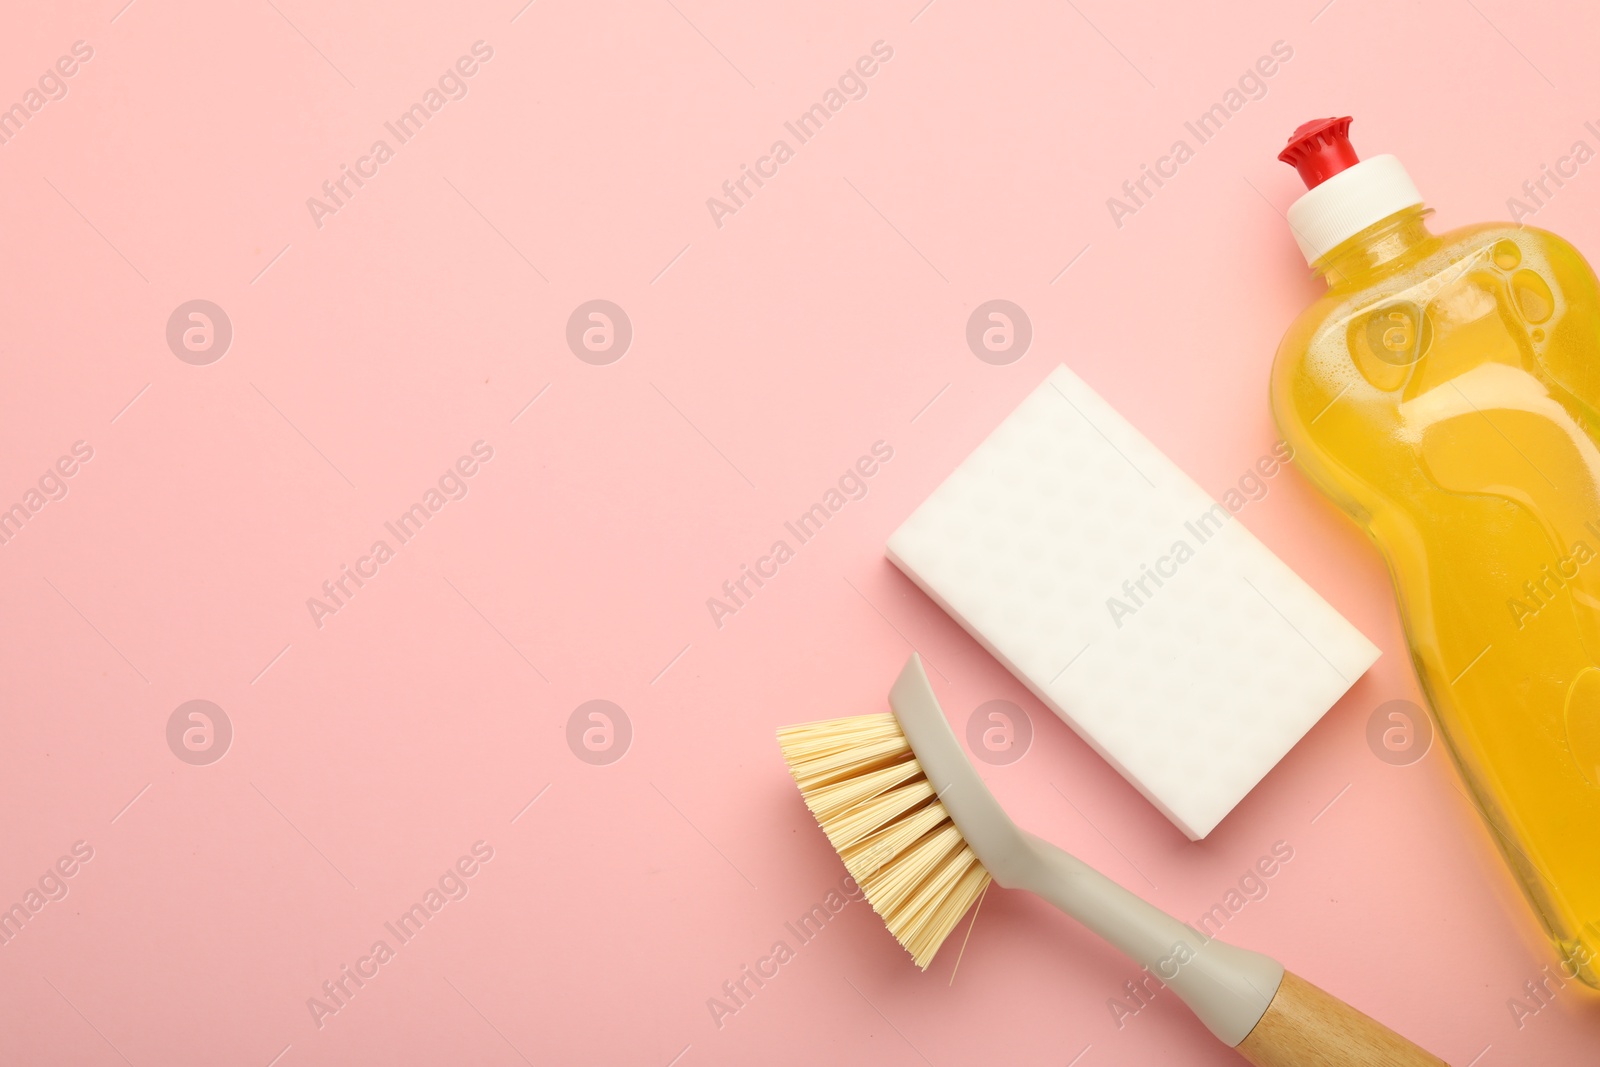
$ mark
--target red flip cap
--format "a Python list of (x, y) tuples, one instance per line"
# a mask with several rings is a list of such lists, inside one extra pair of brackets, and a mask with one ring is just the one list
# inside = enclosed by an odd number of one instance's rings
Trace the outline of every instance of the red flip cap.
[(1308, 189), (1314, 188), (1334, 175), (1354, 165), (1360, 161), (1348, 138), (1348, 130), (1353, 118), (1346, 116), (1309, 121), (1298, 127), (1290, 137), (1286, 148), (1278, 155), (1278, 159), (1295, 167)]

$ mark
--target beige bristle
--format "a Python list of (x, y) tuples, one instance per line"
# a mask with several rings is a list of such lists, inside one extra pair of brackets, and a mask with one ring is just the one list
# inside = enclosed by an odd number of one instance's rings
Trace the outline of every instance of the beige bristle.
[(903, 783), (920, 773), (920, 767), (915, 760), (904, 760), (886, 767), (814, 789), (805, 796), (806, 802), (822, 821), (827, 821)]
[(910, 756), (910, 746), (892, 715), (873, 715), (788, 727), (778, 732), (780, 746), (797, 782), (805, 792), (899, 762)]
[(909, 783), (826, 816), (813, 807), (813, 811), (836, 849), (843, 850), (876, 832), (916, 809), (934, 796), (931, 784), (921, 776), (918, 767), (918, 777)]
[(924, 970), (945, 938), (982, 894), (991, 880), (989, 872), (968, 851), (962, 872), (954, 883), (943, 886), (941, 896), (931, 903), (927, 911), (917, 914), (901, 941)]
[(966, 844), (935, 795), (893, 714), (878, 714), (802, 724), (778, 731), (779, 745), (808, 806), (874, 908), (921, 968), (926, 969), (940, 946), (988, 884), (991, 877)]
[(908, 816), (896, 820), (870, 837), (840, 849), (841, 855), (848, 869), (858, 882), (906, 850), (920, 838), (948, 817), (941, 805), (934, 804), (924, 806)]
[(901, 907), (946, 858), (963, 848), (959, 832), (952, 823), (942, 822), (935, 830), (925, 835), (909, 848), (881, 867), (868, 878), (878, 891), (873, 903), (881, 904), (887, 920), (890, 912), (901, 913)]

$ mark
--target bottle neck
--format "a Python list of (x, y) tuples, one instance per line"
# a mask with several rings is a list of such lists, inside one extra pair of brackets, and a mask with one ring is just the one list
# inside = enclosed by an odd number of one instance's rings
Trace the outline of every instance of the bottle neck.
[(1314, 265), (1314, 269), (1326, 279), (1330, 288), (1359, 287), (1392, 270), (1403, 262), (1414, 261), (1436, 238), (1428, 229), (1424, 218), (1432, 211), (1422, 205), (1415, 205), (1389, 215), (1351, 237)]

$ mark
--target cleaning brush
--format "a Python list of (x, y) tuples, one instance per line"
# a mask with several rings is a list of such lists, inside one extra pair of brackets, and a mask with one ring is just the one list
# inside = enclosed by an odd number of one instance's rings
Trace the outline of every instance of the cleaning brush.
[(1216, 1036), (1259, 1067), (1419, 1067), (1444, 1063), (1345, 1003), (1294, 975), (1266, 956), (1205, 937), (1060, 849), (1016, 827), (982, 782), (944, 718), (918, 656), (912, 655), (890, 693), (891, 714), (865, 715), (786, 727), (778, 732), (779, 746), (808, 807), (889, 930), (923, 970), (989, 883), (1034, 891), (1112, 943), (1174, 990)]

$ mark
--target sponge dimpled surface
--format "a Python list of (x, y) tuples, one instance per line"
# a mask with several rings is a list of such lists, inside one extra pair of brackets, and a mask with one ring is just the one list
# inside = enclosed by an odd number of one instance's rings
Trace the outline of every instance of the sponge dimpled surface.
[(1060, 365), (924, 502), (889, 540), (888, 556), (1193, 840), (1206, 836), (1377, 658), (1379, 650), (1071, 371)]

